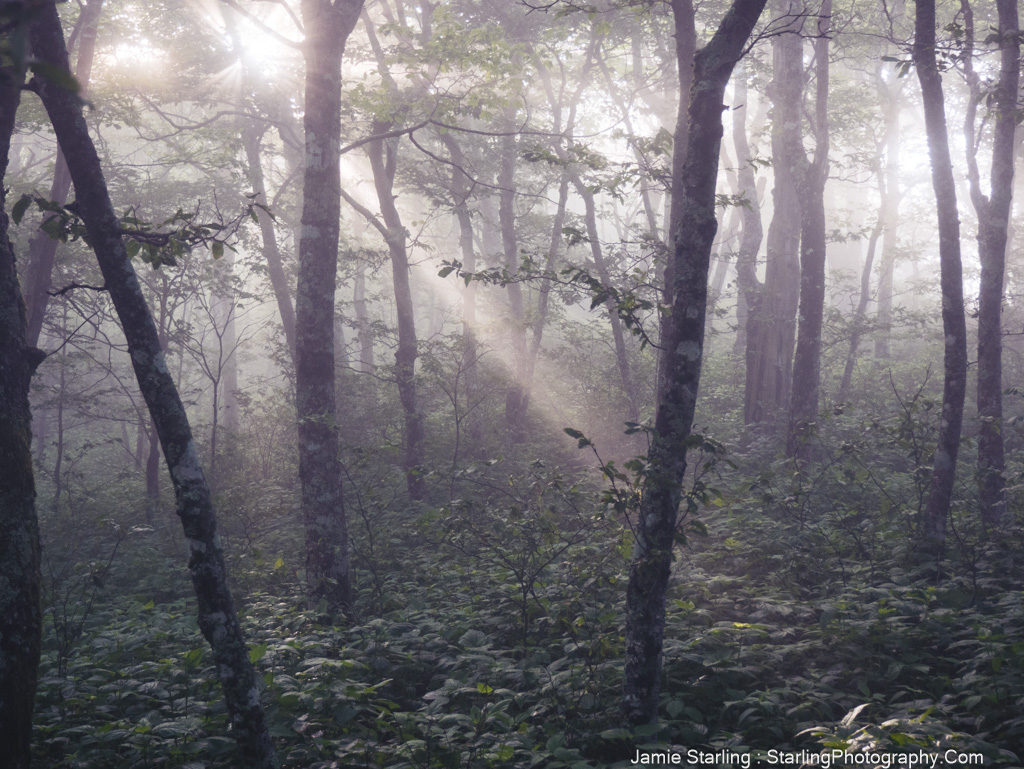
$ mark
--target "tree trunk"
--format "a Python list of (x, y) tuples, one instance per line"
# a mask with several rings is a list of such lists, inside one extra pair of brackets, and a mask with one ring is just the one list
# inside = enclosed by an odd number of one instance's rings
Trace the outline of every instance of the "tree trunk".
[[(276, 300), (289, 353), (294, 361), (296, 345), (296, 319), (290, 289), (278, 243), (274, 221), (266, 211), (257, 210), (264, 255), (271, 284)], [(260, 133), (254, 120), (249, 120), (241, 131), (242, 144), (246, 155), (249, 180), (258, 202), (269, 203), (267, 195), (260, 151)]]
[[(767, 235), (765, 280), (748, 318), (748, 334), (745, 400), (745, 425), (772, 422), (789, 405), (796, 318), (799, 294), (794, 288), (800, 283), (799, 249), (800, 233), (800, 207), (794, 171), (800, 159), (793, 152), (800, 145), (789, 138), (792, 131), (799, 137), (803, 69), (801, 40), (798, 34), (778, 34), (773, 40), (773, 100), (772, 151), (775, 179), (773, 191), (774, 211)], [(800, 17), (794, 14), (791, 3), (781, 9), (792, 16), (791, 24), (799, 25)]]
[[(212, 648), (233, 732), (240, 748), (242, 764), (262, 769), (278, 766), (260, 702), (260, 690), (233, 604), (211, 499), (185, 410), (169, 373), (153, 319), (121, 237), (119, 224), (109, 197), (98, 156), (82, 113), (81, 103), (76, 94), (45, 78), (33, 79), (69, 166), (83, 222), (123, 330), (139, 385), (159, 435), (175, 490), (178, 512), (190, 550), (189, 567), (197, 599), (200, 628)], [(40, 6), (29, 31), (33, 56), (64, 72), (70, 69), (56, 6)]]
[(923, 544), (926, 551), (938, 558), (944, 548), (961, 431), (966, 385), (967, 356), (960, 240), (960, 231), (955, 184), (950, 156), (941, 77), (937, 64), (935, 45), (935, 0), (916, 0), (915, 34), (912, 55), (921, 87), (927, 137), (938, 220), (942, 316), (944, 335), (944, 382), (941, 421), (933, 463), (929, 493), (922, 523)]
[[(423, 500), (426, 490), (423, 474), (423, 444), (424, 438), (423, 415), (419, 410), (415, 377), (415, 367), (418, 351), (407, 244), (407, 233), (396, 205), (393, 189), (398, 160), (398, 138), (369, 142), (368, 151), (378, 201), (384, 223), (382, 231), (388, 246), (391, 261), (397, 320), (398, 344), (395, 356), (395, 369), (397, 385), (404, 416), (404, 437), (403, 468), (406, 478), (407, 491), (413, 500)], [(370, 130), (375, 134), (386, 133), (392, 125), (375, 121)]]
[(350, 612), (352, 603), (346, 515), (342, 493), (342, 471), (339, 459), (339, 435), (336, 415), (334, 331), (340, 208), (340, 154), (341, 63), (345, 45), (361, 10), (362, 0), (334, 3), (329, 0), (308, 0), (301, 5), (306, 33), (303, 49), (306, 71), (304, 126), (305, 144), (302, 222), (296, 302), (296, 394), (301, 502), (306, 533), (307, 577), (311, 598), (324, 600), (329, 613)]
[(756, 274), (756, 260), (764, 234), (756, 179), (752, 162), (752, 154), (747, 135), (746, 119), (749, 112), (747, 105), (749, 92), (746, 70), (742, 65), (739, 74), (733, 79), (736, 106), (732, 114), (732, 137), (736, 153), (738, 186), (748, 203), (741, 211), (742, 227), (736, 259), (737, 305), (737, 318), (738, 328), (735, 346), (735, 353), (745, 352), (750, 331), (748, 327), (761, 286)]
[[(31, 346), (37, 346), (48, 304), (52, 273), (59, 241), (41, 230), (30, 239), (28, 267), (26, 278), (26, 301), (28, 316), (27, 342)], [(103, 5), (103, 0), (91, 0), (86, 4), (82, 4), (78, 23), (80, 39), (75, 74), (83, 98), (89, 86), (95, 53), (99, 19)], [(71, 183), (67, 165), (62, 152), (58, 148), (53, 179), (50, 192), (50, 199), (62, 204), (66, 202)]]
[[(514, 444), (525, 439), (526, 426), (525, 422), (529, 399), (529, 393), (525, 377), (527, 362), (525, 311), (521, 284), (513, 279), (507, 285), (509, 317), (506, 332), (511, 342), (510, 384), (506, 396), (505, 416), (510, 438)], [(500, 169), (497, 182), (499, 189), (499, 221), (505, 268), (510, 276), (518, 274), (519, 260), (515, 205), (515, 175), (518, 146), (515, 136), (511, 133), (514, 129), (514, 120), (510, 115), (505, 124), (505, 130), (509, 133), (501, 139)]]
[[(877, 321), (879, 329), (875, 344), (875, 357), (884, 360), (889, 358), (893, 299), (893, 284), (898, 242), (900, 191), (900, 147), (901, 143), (900, 116), (904, 101), (905, 78), (897, 78), (895, 82), (887, 83), (879, 76), (878, 83), (885, 102), (885, 117), (884, 132), (886, 161), (885, 166), (885, 189), (882, 203), (884, 212), (883, 221), (882, 250), (879, 268), (877, 295)], [(897, 4), (898, 15), (902, 16), (901, 7)]]
[(978, 370), (977, 403), (979, 422), (977, 478), (982, 519), (987, 526), (998, 526), (1006, 511), (1002, 411), (1002, 334), (1001, 321), (1007, 240), (1013, 187), (1017, 97), (1019, 84), (1020, 50), (1017, 0), (997, 0), (998, 23), (1001, 57), (999, 78), (992, 92), (995, 115), (989, 197), (982, 193), (976, 155), (975, 121), (977, 106), (982, 97), (980, 81), (973, 67), (974, 24), (970, 0), (961, 0), (965, 24), (965, 69), (971, 94), (965, 129), (971, 199), (978, 218), (978, 238), (981, 267), (978, 321)]
[(806, 158), (799, 132), (797, 138), (799, 144), (793, 153), (798, 157), (798, 188), (801, 198), (801, 274), (797, 344), (794, 359), (792, 393), (789, 412), (790, 419), (786, 450), (787, 456), (808, 460), (812, 455), (810, 438), (817, 420), (820, 392), (820, 363), (826, 275), (826, 226), (824, 194), (828, 176), (829, 133), (828, 110), (829, 66), (828, 35), (832, 10), (832, 0), (823, 0), (818, 13), (817, 34), (814, 41), (816, 80), (816, 91), (813, 129), (815, 141), (813, 161)]
[[(475, 406), (480, 400), (479, 375), (477, 361), (479, 354), (476, 333), (476, 300), (477, 286), (475, 281), (471, 281), (461, 289), (463, 304), (463, 362), (470, 437), (472, 441), (474, 451), (479, 449), (483, 434), (479, 411)], [(456, 219), (459, 226), (459, 239), (461, 259), (465, 272), (473, 274), (476, 270), (476, 254), (473, 241), (473, 226), (468, 202), (471, 193), (470, 178), (465, 171), (465, 157), (458, 143), (449, 133), (441, 134), (441, 139), (448, 150), (453, 167), (450, 185)]]
[(9, 241), (4, 182), (23, 76), (4, 66), (0, 71), (0, 468), (0, 563), (0, 769), (29, 769), (32, 721), (41, 645), (42, 617), (40, 602), (40, 548), (31, 445), (31, 414), (28, 398), (32, 373), (45, 356), (27, 342), (27, 320), (16, 269), (15, 256)]
[[(609, 298), (605, 303), (613, 338), (616, 361), (624, 394), (626, 399), (626, 421), (633, 423), (639, 423), (639, 408), (637, 390), (633, 376), (621, 320), (615, 303)], [(593, 258), (601, 283), (607, 286), (611, 286), (611, 276), (604, 258), (598, 232), (595, 197), (594, 193), (585, 186), (577, 173), (571, 172), (571, 181), (584, 202), (585, 212), (585, 224)]]
[(845, 401), (850, 387), (862, 335), (870, 294), (870, 280), (879, 238), (883, 228), (884, 204), (879, 209), (877, 222), (869, 237), (867, 250), (862, 271), (858, 304), (853, 316), (851, 337), (843, 374), (837, 398), (839, 402)]
[[(722, 105), (727, 81), (765, 4), (765, 0), (735, 0), (710, 42), (695, 57), (688, 113), (690, 129), (686, 146), (676, 144), (675, 153), (685, 153), (685, 162), (673, 162), (674, 173), (681, 176), (673, 182), (673, 210), (680, 212), (677, 228), (672, 232), (671, 265), (672, 285), (666, 287), (672, 302), (663, 328), (655, 425), (648, 457), (627, 591), (626, 622), (626, 652), (623, 703), (626, 718), (633, 724), (653, 722), (657, 717), (665, 617), (665, 603), (686, 466), (686, 451), (693, 420), (702, 363), (710, 254), (717, 226), (715, 215), (715, 193), (722, 128)], [(683, 3), (676, 2), (672, 9), (678, 14)]]

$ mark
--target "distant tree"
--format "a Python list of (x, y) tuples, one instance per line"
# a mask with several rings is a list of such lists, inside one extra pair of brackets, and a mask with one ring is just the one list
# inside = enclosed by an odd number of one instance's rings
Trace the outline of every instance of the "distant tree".
[(944, 547), (962, 425), (967, 373), (966, 319), (964, 314), (959, 215), (948, 138), (943, 90), (936, 52), (936, 17), (934, 0), (916, 0), (915, 30), (912, 55), (921, 88), (938, 222), (942, 319), (944, 335), (944, 381), (941, 420), (933, 462), (929, 493), (921, 526), (924, 548), (937, 557)]
[[(687, 448), (690, 438), (703, 359), (710, 254), (717, 228), (715, 189), (723, 130), (722, 109), (725, 88), (767, 0), (734, 0), (710, 42), (695, 55), (691, 91), (680, 93), (680, 104), (689, 104), (687, 115), (688, 133), (686, 145), (676, 145), (676, 153), (685, 152), (685, 161), (673, 163), (673, 207), (679, 214), (671, 234), (667, 318), (663, 324), (655, 422), (647, 461), (627, 593), (626, 620), (626, 653), (623, 704), (627, 720), (636, 724), (656, 721), (660, 688), (666, 592), (671, 571), (679, 506), (682, 500)], [(686, 1), (673, 3), (673, 13), (689, 13)]]
[[(190, 550), (189, 567), (197, 600), (199, 626), (212, 649), (234, 735), (245, 765), (259, 769), (272, 769), (279, 766), (268, 731), (261, 703), (259, 683), (249, 657), (228, 583), (224, 557), (211, 498), (185, 410), (168, 368), (153, 319), (123, 241), (121, 226), (110, 200), (100, 161), (82, 113), (82, 103), (78, 95), (60, 79), (35, 76), (31, 85), (42, 101), (68, 164), (80, 213), (123, 330), (136, 377), (159, 437), (175, 491), (177, 510)], [(48, 71), (70, 75), (68, 57), (56, 5), (44, 5), (38, 10), (30, 27), (30, 43), (34, 59), (46, 63)]]
[(828, 103), (829, 77), (829, 32), (832, 10), (832, 0), (822, 0), (817, 13), (814, 45), (815, 99), (811, 132), (814, 144), (813, 157), (809, 159), (803, 147), (802, 132), (797, 131), (797, 144), (792, 154), (797, 160), (796, 172), (801, 216), (800, 256), (801, 260), (799, 306), (796, 349), (794, 355), (786, 455), (808, 459), (810, 454), (809, 427), (817, 421), (820, 394), (822, 327), (825, 304), (826, 252), (825, 186), (828, 179), (829, 159), (829, 122)]
[(1005, 463), (1002, 415), (1002, 311), (1005, 259), (1013, 189), (1018, 90), (1020, 77), (1020, 40), (1018, 30), (1018, 8), (1015, 0), (997, 0), (998, 25), (997, 34), (1000, 53), (1000, 66), (998, 78), (989, 94), (995, 113), (989, 195), (983, 194), (977, 160), (978, 144), (975, 125), (978, 105), (984, 98), (981, 80), (973, 65), (975, 34), (973, 10), (969, 0), (961, 0), (965, 32), (964, 66), (971, 94), (965, 119), (965, 139), (971, 199), (978, 218), (978, 239), (981, 268), (978, 319), (978, 374), (977, 403), (979, 424), (977, 473), (982, 520), (989, 525), (998, 525), (1005, 514)]
[[(8, 237), (5, 178), (16, 112), (24, 75), (15, 65), (0, 66), (0, 469), (0, 631), (0, 769), (29, 769), (33, 709), (41, 647), (42, 615), (40, 604), (40, 548), (31, 445), (31, 416), (28, 397), (31, 378), (44, 353), (27, 343), (27, 318), (17, 274), (14, 253)], [(9, 57), (8, 34), (0, 35), (0, 56)]]
[(765, 279), (752, 299), (748, 323), (744, 420), (747, 425), (773, 421), (789, 406), (792, 377), (792, 367), (799, 293), (795, 288), (799, 285), (800, 203), (796, 174), (802, 152), (800, 132), (796, 120), (802, 109), (803, 79), (802, 41), (799, 32), (802, 22), (802, 3), (783, 0), (773, 5), (773, 10), (788, 23), (772, 41), (773, 61), (773, 78), (770, 88), (772, 104), (772, 123), (773, 213), (766, 237), (766, 258)]

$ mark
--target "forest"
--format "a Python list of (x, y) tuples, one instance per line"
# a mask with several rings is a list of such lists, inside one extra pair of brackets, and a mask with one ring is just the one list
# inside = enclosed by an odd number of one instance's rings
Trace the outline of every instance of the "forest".
[(1013, 0), (0, 0), (0, 769), (263, 769), (704, 766), (882, 767), (1024, 766), (1024, 242), (1015, 225), (1023, 138), (1018, 3)]

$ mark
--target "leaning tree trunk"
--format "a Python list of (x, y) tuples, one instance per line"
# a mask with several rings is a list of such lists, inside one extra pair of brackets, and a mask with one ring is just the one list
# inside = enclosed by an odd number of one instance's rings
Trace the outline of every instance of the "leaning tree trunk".
[[(57, 249), (60, 241), (41, 230), (30, 239), (28, 268), (26, 274), (26, 301), (28, 317), (27, 342), (33, 346), (38, 344), (49, 300), (49, 293)], [(91, 0), (82, 6), (77, 26), (79, 41), (75, 75), (83, 96), (89, 84), (95, 54), (99, 20), (103, 6), (103, 0)], [(58, 147), (49, 198), (61, 204), (65, 203), (71, 186), (71, 180), (63, 154)]]
[(302, 223), (296, 296), (296, 399), (302, 515), (305, 527), (307, 577), (311, 598), (325, 600), (328, 612), (350, 611), (352, 603), (346, 515), (343, 500), (335, 385), (335, 310), (341, 190), (340, 163), (341, 64), (345, 44), (358, 19), (363, 0), (307, 0), (301, 4), (306, 34), (303, 48), (306, 70), (304, 125), (305, 147)]
[(944, 334), (944, 382), (941, 421), (933, 463), (929, 493), (921, 526), (925, 550), (938, 558), (944, 548), (960, 439), (966, 388), (967, 355), (959, 222), (955, 184), (949, 148), (941, 76), (936, 63), (935, 0), (916, 0), (915, 36), (912, 55), (920, 83), (938, 220), (942, 317)]
[[(177, 509), (190, 550), (189, 567), (197, 599), (199, 627), (212, 648), (231, 724), (245, 766), (265, 768), (278, 766), (260, 700), (260, 686), (251, 663), (228, 584), (226, 568), (210, 493), (199, 458), (186, 412), (167, 367), (155, 324), (122, 239), (120, 224), (112, 206), (98, 156), (82, 113), (82, 104), (76, 94), (45, 78), (33, 79), (68, 164), (82, 218), (109, 294), (119, 317), (139, 386), (159, 435), (175, 491)], [(33, 56), (62, 72), (70, 69), (56, 6), (43, 5), (29, 28)]]
[(814, 119), (815, 150), (813, 160), (808, 160), (801, 144), (794, 150), (799, 159), (798, 171), (801, 200), (801, 271), (797, 342), (794, 359), (786, 455), (804, 460), (810, 459), (812, 453), (810, 440), (817, 418), (820, 395), (820, 364), (826, 276), (826, 226), (824, 196), (828, 173), (829, 133), (828, 108), (829, 70), (828, 33), (832, 9), (832, 0), (822, 0), (818, 15), (817, 34), (815, 38), (816, 88)]
[(22, 80), (10, 67), (0, 68), (0, 469), (0, 575), (0, 769), (29, 769), (32, 719), (41, 645), (42, 617), (40, 602), (40, 547), (31, 446), (30, 380), (35, 369), (45, 356), (27, 342), (27, 320), (16, 269), (15, 258), (7, 233), (8, 226), (4, 182)]
[[(681, 184), (673, 184), (674, 194), (681, 196), (672, 206), (680, 215), (672, 237), (670, 257), (673, 282), (668, 288), (671, 304), (663, 330), (655, 423), (649, 453), (627, 591), (626, 624), (626, 653), (623, 703), (626, 719), (635, 724), (656, 721), (660, 684), (666, 597), (686, 465), (686, 450), (691, 431), (702, 364), (710, 255), (716, 230), (715, 193), (722, 128), (722, 106), (726, 84), (765, 5), (765, 0), (735, 0), (709, 44), (695, 55), (688, 113), (689, 133), (685, 147), (677, 145), (676, 152), (685, 152), (685, 162), (672, 164), (681, 176)], [(672, 7), (679, 14), (681, 2)]]
[(1005, 513), (1005, 463), (1002, 416), (1002, 337), (1001, 318), (1006, 250), (1012, 198), (1020, 59), (1020, 43), (1018, 33), (1018, 12), (1016, 0), (997, 0), (1001, 62), (999, 79), (990, 93), (995, 105), (995, 117), (989, 197), (982, 193), (976, 154), (975, 124), (977, 105), (982, 100), (981, 83), (973, 67), (974, 24), (970, 0), (961, 0), (965, 30), (965, 68), (971, 95), (965, 126), (970, 194), (978, 219), (978, 237), (981, 272), (978, 319), (978, 370), (977, 403), (979, 422), (977, 478), (982, 521), (989, 526), (999, 525)]

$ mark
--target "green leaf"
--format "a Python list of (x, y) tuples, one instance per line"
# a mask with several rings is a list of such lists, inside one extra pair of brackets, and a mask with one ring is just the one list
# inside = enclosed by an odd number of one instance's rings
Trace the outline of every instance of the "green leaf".
[(11, 218), (15, 225), (19, 225), (33, 198), (24, 193), (11, 209)]
[(251, 663), (254, 663), (265, 657), (268, 647), (266, 643), (252, 646), (249, 651), (249, 659)]

